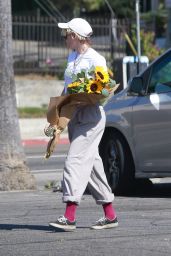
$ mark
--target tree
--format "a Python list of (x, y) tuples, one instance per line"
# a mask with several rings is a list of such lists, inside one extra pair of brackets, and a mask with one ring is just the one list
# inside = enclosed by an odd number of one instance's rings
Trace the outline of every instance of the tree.
[[(129, 0), (108, 0), (108, 2), (112, 8), (117, 18), (131, 18), (135, 16), (135, 0), (127, 1)], [(106, 5), (105, 0), (103, 1), (103, 5), (102, 8), (105, 9), (106, 9), (107, 6)]]
[[(71, 17), (75, 12), (75, 10), (79, 10), (77, 11), (80, 12), (83, 10), (84, 10), (88, 13), (94, 12), (101, 12), (101, 14), (104, 14), (104, 12), (109, 12), (109, 10), (105, 1), (106, 0), (70, 0), (68, 3), (68, 0), (58, 1), (60, 0), (49, 0), (52, 1), (60, 11), (65, 13), (67, 9), (70, 13), (71, 11)], [(108, 0), (108, 1), (110, 5), (113, 9), (115, 13), (118, 18), (132, 17), (134, 15), (135, 1), (121, 0)], [(123, 7), (124, 5), (124, 9)]]
[(23, 148), (21, 142), (20, 134), (18, 117), (16, 105), (15, 90), (13, 67), (12, 46), (12, 35), (11, 12), (11, 0), (0, 0), (0, 190), (25, 189), (30, 189), (35, 188), (35, 182), (34, 178), (30, 173), (28, 168), (25, 164), (25, 157)]
[[(71, 1), (65, 0), (61, 1), (57, 0), (49, 0), (52, 1), (58, 9), (63, 13), (64, 12), (65, 14), (66, 10), (67, 10), (71, 12), (71, 17), (75, 11), (79, 9), (80, 12), (84, 10), (88, 13), (92, 13), (91, 12), (104, 14), (104, 12), (110, 13), (106, 3), (105, 0), (69, 0)], [(113, 9), (115, 13), (118, 18), (128, 18), (134, 16), (135, 2), (136, 1), (120, 0), (108, 0), (108, 2)]]
[[(69, 0), (71, 1), (65, 0), (38, 0), (43, 6), (44, 4), (45, 9), (53, 9), (51, 3), (65, 16), (69, 17), (78, 16), (84, 14), (94, 14), (92, 15), (99, 14), (104, 15), (104, 12), (110, 14), (109, 10), (106, 4), (105, 0)], [(109, 3), (113, 9), (115, 13), (118, 18), (126, 18), (133, 17), (134, 15), (135, 4), (135, 0), (127, 1), (129, 0), (108, 0)], [(40, 7), (35, 0), (24, 1), (22, 0), (12, 0), (13, 9), (13, 13), (27, 12), (27, 13), (31, 11), (36, 11), (36, 7), (42, 9)], [(42, 12), (44, 13), (43, 9)]]

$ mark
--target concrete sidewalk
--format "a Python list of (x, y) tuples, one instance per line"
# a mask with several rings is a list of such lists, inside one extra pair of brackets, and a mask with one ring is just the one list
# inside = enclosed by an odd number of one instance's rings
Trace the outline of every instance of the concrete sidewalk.
[[(56, 80), (39, 80), (25, 79), (15, 78), (16, 90), (17, 107), (41, 107), (49, 104), (50, 97), (60, 96), (64, 86), (64, 81)], [(35, 144), (38, 143), (46, 143), (49, 139), (44, 133), (44, 128), (47, 123), (46, 117), (44, 118), (27, 118), (19, 119), (21, 137), (24, 144), (29, 143)], [(68, 135), (66, 129), (61, 135), (60, 143), (66, 143), (68, 140)]]
[[(48, 140), (49, 142), (49, 137), (48, 137), (45, 135), (43, 130), (47, 123), (46, 118), (24, 118), (19, 120), (20, 129), (22, 141), (24, 145), (27, 144), (46, 144)], [(60, 143), (68, 143), (68, 135), (67, 128), (61, 135)]]

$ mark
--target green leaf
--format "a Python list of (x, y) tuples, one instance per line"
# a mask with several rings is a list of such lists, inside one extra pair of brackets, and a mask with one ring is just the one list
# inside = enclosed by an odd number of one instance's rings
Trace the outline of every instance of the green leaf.
[(95, 68), (95, 66), (92, 66), (89, 70), (89, 72), (94, 72)]
[(79, 94), (81, 92), (84, 92), (84, 88), (80, 88), (79, 90)]
[(101, 93), (104, 97), (108, 97), (109, 95), (109, 91), (107, 89), (103, 88)]
[(72, 82), (78, 81), (77, 80), (77, 75), (73, 74), (72, 77)]
[(112, 88), (116, 85), (116, 81), (110, 78), (110, 80), (109, 84), (110, 88)]
[(94, 75), (95, 67), (93, 66), (89, 69), (88, 73), (91, 77), (92, 76)]
[(82, 70), (80, 74), (79, 72), (77, 75), (78, 80), (80, 78), (85, 78), (85, 74)]
[(84, 87), (84, 83), (82, 83), (77, 87), (79, 88), (83, 88)]
[(83, 72), (85, 75), (87, 71), (86, 69), (82, 69), (81, 72)]

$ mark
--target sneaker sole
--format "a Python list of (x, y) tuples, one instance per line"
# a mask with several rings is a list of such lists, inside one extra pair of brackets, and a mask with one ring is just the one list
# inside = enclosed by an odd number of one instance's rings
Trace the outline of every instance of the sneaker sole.
[(74, 231), (76, 228), (76, 226), (71, 226), (67, 225), (69, 226), (64, 226), (57, 224), (53, 223), (49, 223), (49, 226), (59, 229), (61, 229), (65, 231)]
[(110, 223), (112, 224), (108, 224), (103, 226), (92, 226), (90, 229), (96, 230), (107, 229), (118, 227), (118, 223)]

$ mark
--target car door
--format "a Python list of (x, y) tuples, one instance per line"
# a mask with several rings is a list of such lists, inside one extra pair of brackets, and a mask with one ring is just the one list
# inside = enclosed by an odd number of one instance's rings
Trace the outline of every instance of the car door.
[(151, 68), (150, 74), (148, 78), (147, 87), (147, 95), (138, 97), (137, 96), (136, 103), (133, 107), (132, 117), (133, 127), (132, 133), (133, 137), (134, 144), (137, 163), (137, 172), (149, 172), (153, 173), (152, 177), (160, 173), (162, 174), (171, 173), (171, 52), (156, 62)]

